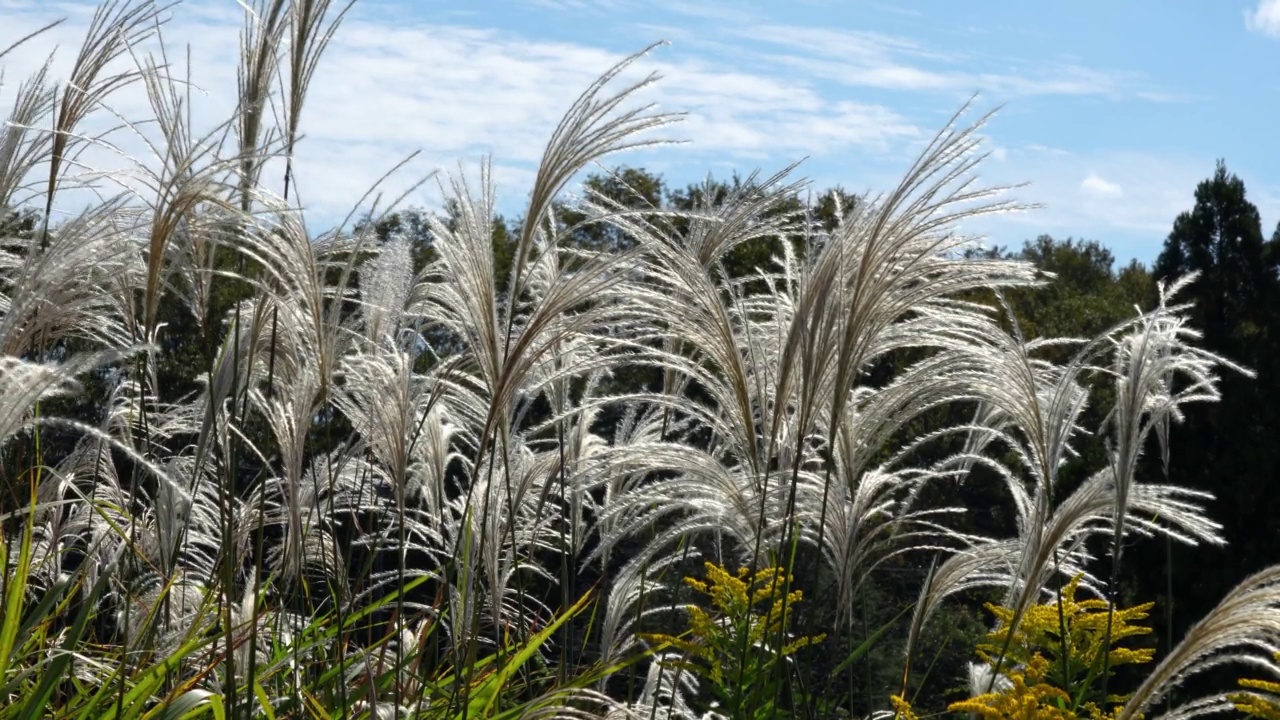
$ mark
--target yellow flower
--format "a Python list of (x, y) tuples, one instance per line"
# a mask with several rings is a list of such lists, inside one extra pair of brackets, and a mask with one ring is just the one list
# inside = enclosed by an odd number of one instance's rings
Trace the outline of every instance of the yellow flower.
[[(1228, 698), (1237, 710), (1247, 715), (1265, 720), (1280, 720), (1280, 683), (1272, 681), (1256, 679), (1239, 679), (1239, 685), (1254, 692), (1243, 692), (1230, 694)], [(1274, 658), (1280, 663), (1280, 652)]]
[(1137, 623), (1146, 619), (1153, 604), (1147, 603), (1130, 608), (1117, 608), (1109, 612), (1109, 603), (1100, 599), (1077, 600), (1076, 595), (1082, 576), (1076, 576), (1061, 589), (1060, 600), (1032, 606), (1026, 612), (1010, 641), (1009, 626), (1014, 614), (1012, 609), (987, 605), (999, 621), (999, 626), (979, 647), (979, 655), (991, 664), (1008, 643), (1002, 666), (1024, 666), (1037, 654), (1048, 654), (1052, 659), (1047, 670), (1047, 681), (1067, 692), (1075, 704), (1082, 707), (1089, 702), (1122, 703), (1126, 697), (1112, 694), (1105, 698), (1094, 696), (1093, 682), (1100, 679), (1105, 666), (1109, 676), (1118, 666), (1150, 662), (1154, 655), (1154, 649), (1118, 647), (1118, 643), (1128, 638), (1152, 633), (1151, 628)]
[[(784, 636), (793, 608), (804, 598), (800, 590), (786, 590), (793, 578), (780, 567), (763, 568), (753, 574), (745, 567), (733, 572), (707, 561), (705, 580), (689, 577), (684, 578), (684, 584), (710, 600), (710, 610), (694, 604), (687, 606), (688, 628), (682, 635), (646, 634), (640, 636), (648, 642), (672, 647), (683, 653), (685, 666), (702, 673), (717, 685), (724, 685), (725, 667), (745, 667), (740, 657), (744, 636), (749, 653), (757, 655), (780, 635)], [(800, 649), (822, 641), (825, 635), (794, 638), (775, 651), (765, 653), (775, 658), (792, 654)]]
[(1012, 609), (987, 605), (998, 620), (998, 626), (978, 647), (978, 656), (994, 667), (998, 663), (1010, 681), (1009, 688), (980, 695), (948, 706), (954, 712), (965, 712), (992, 720), (1017, 720), (1039, 718), (1050, 720), (1107, 720), (1115, 715), (1105, 709), (1106, 703), (1122, 703), (1126, 696), (1110, 694), (1103, 698), (1093, 684), (1120, 665), (1151, 662), (1153, 649), (1117, 647), (1120, 640), (1153, 632), (1138, 622), (1147, 619), (1152, 603), (1125, 609), (1111, 609), (1105, 600), (1075, 598), (1082, 577), (1077, 576), (1063, 587), (1057, 600), (1029, 607), (1011, 636), (1009, 627), (1015, 614)]
[(1078, 716), (1064, 707), (1070, 699), (1065, 691), (1044, 682), (1049, 663), (1042, 655), (1034, 654), (1025, 669), (1012, 671), (1007, 675), (1012, 685), (1004, 691), (987, 693), (962, 701), (951, 704), (948, 709), (953, 712), (966, 712), (991, 720), (1076, 720)]
[[(1063, 647), (1062, 624), (1066, 626), (1065, 644), (1071, 669), (1082, 671), (1101, 667), (1104, 645), (1108, 639), (1107, 624), (1111, 622), (1108, 666), (1112, 668), (1122, 665), (1151, 662), (1154, 651), (1149, 648), (1134, 649), (1114, 647), (1120, 641), (1133, 636), (1151, 634), (1151, 628), (1133, 623), (1146, 619), (1154, 603), (1147, 603), (1127, 609), (1115, 609), (1108, 618), (1108, 602), (1100, 599), (1075, 600), (1081, 576), (1077, 576), (1061, 589), (1061, 614), (1058, 601), (1033, 606), (1025, 613), (1010, 645), (1011, 649), (1040, 648), (1059, 653)], [(1000, 626), (979, 649), (989, 656), (997, 655), (1004, 645), (1013, 613), (1012, 609), (987, 605), (1000, 621)], [(1011, 652), (1008, 656), (1016, 662), (1025, 662), (1027, 658), (1018, 656)]]
[(900, 695), (894, 695), (889, 698), (895, 713), (895, 720), (920, 720), (909, 703)]

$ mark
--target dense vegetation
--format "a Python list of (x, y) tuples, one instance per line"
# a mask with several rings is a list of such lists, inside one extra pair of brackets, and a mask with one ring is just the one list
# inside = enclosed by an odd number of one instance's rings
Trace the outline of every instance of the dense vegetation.
[[(876, 197), (814, 190), (787, 171), (676, 188), (637, 167), (588, 174), (576, 201), (565, 189), (602, 157), (653, 141), (676, 119), (635, 102), (648, 83), (622, 84), (631, 57), (580, 96), (550, 139), (521, 217), (499, 218), (489, 176), (448, 178), (444, 211), (387, 210), (317, 235), (288, 196), (307, 86), (344, 11), (323, 0), (257, 0), (246, 12), (236, 114), (205, 136), (192, 126), (162, 60), (141, 54), (163, 11), (149, 2), (104, 5), (65, 84), (43, 70), (19, 86), (0, 138), (0, 596), (0, 717), (467, 717), (748, 718), (915, 717), (952, 713), (994, 718), (1190, 717), (1215, 711), (1280, 718), (1280, 552), (1274, 532), (1280, 393), (1280, 227), (1268, 242), (1242, 183), (1221, 164), (1178, 218), (1153, 269), (1116, 263), (1100, 243), (1039, 237), (1018, 250), (986, 249), (954, 231), (958, 220), (1017, 207), (976, 182), (983, 124), (958, 116), (931, 141), (897, 186)], [(117, 185), (76, 171), (85, 119), (126, 86), (145, 90), (155, 117), (127, 119), (154, 140), (158, 164)], [(51, 220), (67, 187), (90, 185), (105, 199), (73, 217)]]

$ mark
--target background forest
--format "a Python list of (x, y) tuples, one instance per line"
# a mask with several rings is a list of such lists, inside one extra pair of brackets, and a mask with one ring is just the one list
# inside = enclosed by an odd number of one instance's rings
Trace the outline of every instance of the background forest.
[[(653, 78), (626, 84), (635, 56), (588, 87), (550, 138), (522, 216), (499, 217), (488, 170), (438, 180), (450, 200), (443, 210), (363, 207), (354, 221), (318, 234), (290, 198), (291, 160), (314, 67), (345, 11), (324, 0), (259, 0), (246, 13), (236, 115), (206, 134), (187, 125), (183, 94), (163, 58), (132, 51), (159, 31), (162, 9), (150, 3), (109, 3), (100, 10), (67, 83), (41, 73), (21, 83), (0, 140), (0, 482), (0, 717), (920, 717), (951, 712), (989, 717), (1188, 717), (1211, 712), (1279, 718), (1280, 577), (1274, 482), (1280, 467), (1280, 225), (1268, 238), (1257, 210), (1224, 162), (1189, 194), (1154, 265), (1118, 266), (1102, 241), (1039, 237), (1020, 248), (986, 248), (954, 230), (959, 220), (1017, 208), (1000, 189), (977, 185), (984, 119), (960, 113), (882, 195), (808, 186), (795, 168), (670, 188), (658, 174), (614, 163), (612, 153), (658, 141), (678, 119), (636, 101)], [(155, 117), (131, 119), (157, 156), (116, 196), (73, 160), (92, 139), (76, 129), (123, 87), (144, 87)], [(104, 199), (73, 216), (54, 211), (61, 192), (89, 186)]]

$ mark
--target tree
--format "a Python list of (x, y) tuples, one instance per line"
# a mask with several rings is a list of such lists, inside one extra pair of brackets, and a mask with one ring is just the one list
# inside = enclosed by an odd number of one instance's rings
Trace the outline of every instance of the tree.
[(1023, 333), (1029, 337), (1092, 337), (1132, 316), (1136, 305), (1149, 308), (1155, 301), (1155, 287), (1149, 272), (1135, 261), (1116, 273), (1113, 254), (1097, 241), (1068, 239), (1059, 242), (1046, 234), (1026, 243), (1020, 252), (1008, 256), (1029, 261), (1054, 279), (1043, 288), (1010, 291), (1010, 297)]
[[(640, 168), (619, 167), (605, 173), (593, 173), (584, 181), (583, 185), (587, 199), (630, 210), (655, 210), (662, 207), (666, 188), (662, 177)], [(588, 217), (579, 210), (561, 204), (557, 209), (558, 220), (566, 229), (571, 229), (569, 243), (584, 250), (599, 252), (617, 252), (633, 248), (636, 241), (615, 226), (602, 223), (580, 224)]]
[[(363, 232), (371, 222), (378, 244), (387, 242), (397, 235), (403, 236), (410, 244), (414, 271), (418, 272), (436, 258), (430, 224), (432, 212), (422, 207), (410, 207), (386, 215), (376, 220), (368, 219), (356, 226), (356, 232)], [(499, 214), (493, 217), (493, 249), (499, 290), (505, 289), (513, 259), (516, 230)], [(447, 204), (439, 216), (446, 228), (456, 229), (459, 209), (453, 201)]]
[[(1191, 324), (1204, 332), (1204, 347), (1256, 371), (1257, 380), (1229, 371), (1221, 384), (1222, 402), (1194, 407), (1171, 431), (1169, 481), (1215, 494), (1210, 514), (1225, 526), (1228, 548), (1176, 548), (1169, 561), (1172, 577), (1167, 579), (1161, 561), (1137, 562), (1139, 587), (1173, 589), (1179, 604), (1172, 609), (1175, 637), (1212, 606), (1223, 590), (1280, 557), (1280, 541), (1274, 531), (1280, 500), (1272, 486), (1280, 472), (1280, 413), (1276, 407), (1280, 401), (1280, 330), (1274, 306), (1280, 294), (1277, 269), (1280, 228), (1270, 241), (1265, 241), (1259, 211), (1247, 198), (1244, 183), (1220, 161), (1213, 176), (1197, 185), (1194, 208), (1178, 216), (1155, 266), (1155, 276), (1167, 280), (1193, 272), (1200, 274), (1182, 297), (1195, 303)], [(1157, 458), (1149, 458), (1152, 472), (1161, 472)]]
[(1250, 363), (1260, 358), (1260, 340), (1270, 317), (1269, 305), (1276, 297), (1279, 238), (1264, 241), (1260, 216), (1256, 207), (1247, 200), (1244, 183), (1237, 175), (1229, 174), (1224, 162), (1218, 161), (1214, 177), (1197, 185), (1194, 209), (1178, 216), (1155, 266), (1156, 277), (1169, 278), (1195, 272), (1201, 274), (1191, 292), (1196, 302), (1195, 325), (1204, 329), (1206, 345), (1219, 351), (1229, 353), (1235, 361)]

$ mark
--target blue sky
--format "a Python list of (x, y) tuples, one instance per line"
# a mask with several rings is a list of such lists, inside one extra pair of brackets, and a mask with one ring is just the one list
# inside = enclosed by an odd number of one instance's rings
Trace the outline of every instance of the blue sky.
[[(410, 151), (422, 153), (387, 185), (389, 194), (435, 169), (475, 171), (480, 155), (491, 154), (503, 212), (517, 215), (538, 157), (560, 114), (593, 76), (623, 56), (657, 40), (669, 40), (639, 64), (666, 76), (646, 97), (689, 116), (664, 132), (689, 144), (617, 156), (612, 162), (650, 167), (674, 185), (760, 168), (767, 173), (806, 157), (800, 171), (818, 189), (838, 184), (855, 192), (889, 186), (928, 137), (974, 92), (977, 112), (1003, 106), (985, 131), (992, 154), (980, 173), (990, 183), (1031, 183), (1014, 196), (1045, 207), (1023, 214), (986, 219), (965, 230), (985, 233), (994, 244), (1014, 246), (1040, 233), (1097, 239), (1121, 259), (1153, 260), (1176, 213), (1190, 207), (1195, 184), (1211, 174), (1217, 157), (1244, 178), (1269, 234), (1280, 220), (1280, 146), (1272, 141), (1280, 108), (1280, 0), (1103, 3), (825, 1), (715, 3), (546, 0), (468, 3), (360, 0), (332, 46), (307, 105), (299, 164), (301, 194), (316, 218), (338, 217), (374, 181)], [(212, 122), (233, 100), (238, 7), (228, 0), (187, 0), (164, 31), (169, 46), (190, 45), (202, 111)], [(0, 12), (14, 29), (0, 30), (0, 45), (51, 16), (71, 17), (55, 38), (69, 55), (86, 23), (89, 6), (76, 2), (0, 1)], [(8, 57), (0, 102), (7, 106), (14, 81), (43, 57), (45, 46)], [(412, 193), (407, 202), (432, 205), (439, 196), (430, 184)], [(120, 107), (146, 110), (141, 98), (125, 99)]]

